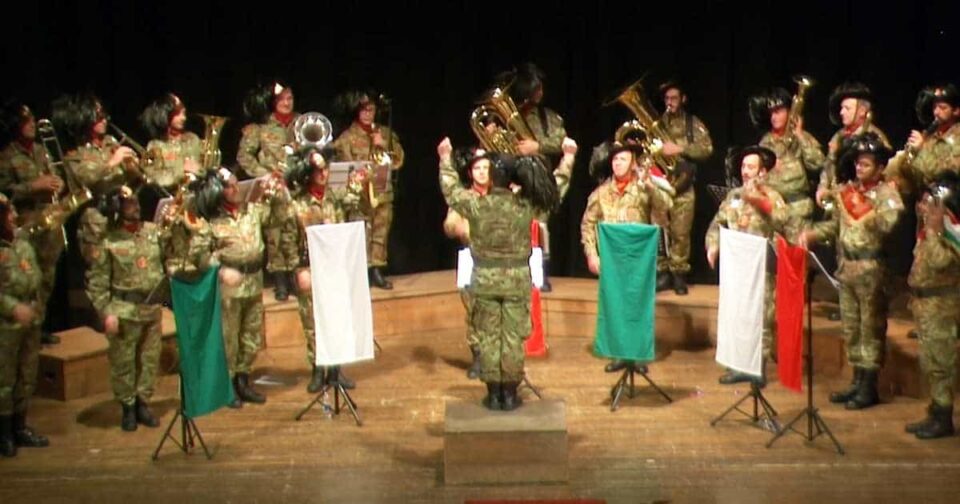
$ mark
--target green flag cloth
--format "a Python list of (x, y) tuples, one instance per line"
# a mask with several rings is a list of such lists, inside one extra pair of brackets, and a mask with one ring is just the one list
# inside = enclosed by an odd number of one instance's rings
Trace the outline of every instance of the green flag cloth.
[(173, 278), (171, 282), (172, 301), (177, 330), (184, 415), (191, 418), (211, 413), (233, 401), (234, 393), (227, 366), (222, 334), (221, 309), (218, 275), (219, 268), (211, 268), (196, 281), (189, 282)]
[(594, 352), (599, 356), (634, 361), (653, 361), (655, 357), (655, 339), (654, 335), (656, 280), (656, 264), (660, 232), (659, 227), (645, 224), (599, 223), (600, 272), (598, 306)]

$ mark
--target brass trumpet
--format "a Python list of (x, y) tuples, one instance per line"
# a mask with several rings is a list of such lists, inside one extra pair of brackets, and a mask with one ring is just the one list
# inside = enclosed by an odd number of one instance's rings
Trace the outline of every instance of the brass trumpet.
[(162, 154), (159, 150), (153, 149), (147, 150), (112, 122), (108, 125), (118, 136), (118, 143), (122, 145), (125, 144), (136, 152), (137, 157), (133, 159), (129, 159), (124, 162), (128, 172), (134, 174), (140, 181), (144, 185), (152, 185), (157, 187), (165, 196), (170, 197), (169, 192), (159, 186), (153, 178), (149, 176), (147, 170), (158, 171), (163, 169), (164, 163)]

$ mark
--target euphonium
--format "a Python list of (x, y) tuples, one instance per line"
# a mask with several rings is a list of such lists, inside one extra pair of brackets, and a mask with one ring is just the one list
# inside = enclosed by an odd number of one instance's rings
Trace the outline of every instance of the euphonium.
[[(514, 102), (505, 89), (498, 87), (490, 91), (479, 105), (470, 115), (470, 124), (473, 131), (484, 150), (501, 153), (518, 154), (517, 144), (521, 140), (536, 140), (535, 136), (520, 113)], [(483, 121), (492, 120), (497, 124), (493, 131), (488, 131)]]
[(787, 127), (788, 134), (792, 134), (795, 130), (797, 125), (803, 118), (803, 111), (805, 104), (805, 95), (809, 88), (813, 86), (814, 82), (810, 77), (803, 75), (794, 76), (794, 81), (798, 86), (796, 94), (793, 97), (790, 109), (788, 114)]
[(202, 170), (207, 171), (219, 168), (222, 158), (222, 154), (219, 145), (220, 136), (224, 125), (228, 118), (221, 116), (198, 114), (203, 119), (205, 126), (205, 133), (201, 143), (200, 164)]
[(640, 79), (626, 88), (615, 100), (628, 108), (637, 119), (623, 123), (617, 130), (615, 134), (615, 141), (623, 143), (628, 134), (634, 131), (641, 131), (645, 137), (640, 146), (651, 156), (655, 164), (668, 172), (672, 171), (678, 161), (677, 157), (663, 154), (662, 149), (664, 143), (673, 141), (668, 132), (660, 125), (657, 114), (647, 98)]

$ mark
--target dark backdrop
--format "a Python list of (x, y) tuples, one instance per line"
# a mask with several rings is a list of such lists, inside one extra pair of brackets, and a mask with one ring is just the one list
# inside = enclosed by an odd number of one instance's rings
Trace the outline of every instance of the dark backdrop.
[[(371, 85), (393, 97), (393, 123), (409, 156), (400, 176), (390, 251), (391, 273), (408, 273), (453, 267), (454, 244), (440, 232), (445, 209), (436, 180), (436, 143), (448, 134), (457, 146), (474, 142), (466, 121), (473, 102), (495, 74), (523, 61), (535, 61), (547, 74), (545, 102), (564, 116), (568, 132), (581, 146), (571, 190), (552, 222), (555, 274), (586, 275), (579, 243), (579, 221), (593, 183), (585, 173), (591, 147), (608, 137), (628, 113), (620, 106), (601, 108), (600, 103), (619, 87), (647, 71), (648, 90), (670, 76), (686, 82), (691, 108), (711, 129), (716, 154), (701, 170), (693, 255), (696, 280), (712, 280), (702, 257), (702, 235), (717, 205), (703, 191), (703, 184), (722, 182), (722, 156), (728, 146), (754, 143), (759, 137), (747, 120), (745, 100), (752, 91), (775, 84), (794, 92), (791, 75), (804, 72), (818, 81), (808, 94), (806, 125), (824, 144), (835, 129), (828, 121), (826, 103), (832, 87), (846, 79), (860, 79), (872, 87), (879, 100), (876, 121), (899, 146), (916, 123), (912, 104), (919, 88), (936, 80), (957, 80), (957, 9), (951, 1), (903, 2), (896, 6), (849, 0), (794, 2), (673, 1), (653, 8), (646, 3), (583, 2), (565, 7), (561, 2), (395, 2), (391, 5), (347, 0), (301, 8), (278, 2), (260, 2), (258, 8), (240, 7), (240, 3), (65, 1), (20, 2), (4, 23), (5, 76), (2, 83), (3, 96), (18, 95), (44, 114), (56, 93), (91, 89), (104, 99), (117, 125), (144, 139), (135, 119), (145, 104), (167, 90), (181, 95), (191, 111), (231, 116), (221, 143), (226, 164), (233, 161), (242, 120), (241, 99), (258, 78), (282, 77), (295, 88), (297, 110), (329, 113), (333, 95), (352, 86)], [(192, 121), (193, 130), (202, 132), (200, 121)]]

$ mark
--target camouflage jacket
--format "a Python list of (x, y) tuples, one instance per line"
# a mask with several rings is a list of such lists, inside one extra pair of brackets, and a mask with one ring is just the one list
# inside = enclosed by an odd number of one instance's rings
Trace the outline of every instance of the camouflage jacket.
[(914, 260), (908, 278), (908, 285), (913, 289), (924, 288), (952, 287), (953, 294), (960, 292), (960, 250), (943, 236), (924, 228), (914, 248)]
[(32, 182), (42, 175), (50, 175), (49, 159), (45, 148), (40, 144), (35, 142), (30, 149), (17, 141), (13, 141), (4, 149), (0, 153), (0, 192), (7, 194), (21, 212), (42, 208), (51, 202), (53, 195), (48, 192), (35, 192), (30, 186)]
[(126, 174), (122, 163), (114, 167), (109, 167), (108, 163), (114, 152), (120, 145), (114, 137), (107, 135), (99, 146), (89, 142), (82, 146), (67, 152), (64, 159), (70, 179), (67, 184), (74, 184), (69, 188), (71, 192), (79, 193), (81, 188), (76, 185), (88, 188), (95, 197), (100, 196), (124, 184), (126, 180)]
[(894, 180), (900, 186), (902, 191), (908, 191), (914, 190), (921, 192), (927, 186), (941, 173), (947, 171), (960, 172), (960, 122), (956, 122), (944, 132), (936, 132), (926, 137), (913, 158), (912, 162), (900, 155), (890, 160), (884, 173), (888, 180)]
[[(673, 114), (665, 112), (661, 117), (660, 123), (671, 137), (674, 142), (685, 149), (681, 156), (695, 162), (702, 162), (711, 156), (713, 149), (712, 141), (708, 130), (702, 121), (694, 115), (685, 112)], [(687, 137), (688, 120), (692, 122), (692, 143)]]
[(567, 136), (562, 117), (550, 108), (542, 107), (546, 120), (546, 124), (541, 120), (540, 107), (531, 107), (523, 113), (524, 120), (532, 131), (540, 145), (540, 154), (556, 159), (556, 156), (562, 155), (562, 145), (563, 139)]
[(880, 256), (884, 240), (897, 222), (904, 207), (898, 191), (892, 183), (882, 182), (866, 190), (858, 183), (848, 183), (837, 187), (832, 195), (838, 209), (832, 213), (832, 219), (814, 224), (813, 231), (818, 241), (834, 240), (839, 234), (837, 245), (839, 266), (836, 275), (844, 284), (852, 284), (868, 276), (874, 276), (882, 273), (883, 264)]
[[(171, 141), (155, 139), (150, 141), (146, 147), (148, 151), (154, 149), (160, 150), (164, 165), (159, 170), (153, 167), (145, 168), (146, 175), (153, 179), (158, 185), (168, 190), (176, 188), (184, 178), (184, 163), (187, 158), (193, 159), (199, 166), (201, 151), (201, 145), (199, 137), (191, 132), (185, 132), (175, 141)], [(205, 174), (198, 171), (197, 176), (201, 177)]]
[(360, 199), (359, 195), (344, 188), (333, 189), (329, 187), (324, 192), (322, 199), (318, 199), (314, 194), (306, 190), (300, 190), (293, 196), (292, 211), (298, 224), (297, 254), (301, 259), (301, 265), (308, 266), (309, 262), (306, 228), (315, 225), (341, 223), (345, 222), (347, 214), (356, 208)]
[(770, 187), (778, 192), (787, 203), (792, 203), (808, 197), (809, 190), (807, 172), (817, 172), (821, 170), (825, 160), (820, 144), (811, 134), (805, 131), (799, 139), (791, 134), (777, 136), (768, 131), (762, 138), (758, 145), (771, 149), (777, 155), (777, 166), (767, 174), (767, 183)]
[[(823, 169), (820, 174), (820, 178), (818, 189), (828, 190), (833, 188), (836, 183), (836, 172), (839, 152), (845, 140), (853, 136), (863, 134), (863, 126), (861, 125), (851, 132), (842, 128), (833, 135), (827, 145), (827, 154), (824, 163)], [(867, 131), (876, 133), (883, 143), (888, 149), (893, 149), (888, 138), (882, 130), (871, 123)]]
[(223, 211), (217, 216), (209, 220), (210, 234), (210, 245), (216, 262), (228, 267), (247, 269), (239, 286), (230, 288), (223, 287), (224, 296), (239, 298), (257, 296), (261, 295), (263, 282), (261, 265), (264, 251), (262, 228), (270, 219), (270, 205), (268, 201), (263, 203), (247, 203), (233, 215)]
[(528, 262), (531, 253), (530, 236), (530, 225), (536, 211), (528, 201), (504, 188), (494, 188), (485, 197), (477, 197), (475, 192), (463, 187), (451, 162), (447, 160), (440, 163), (440, 185), (447, 204), (467, 219), (471, 229), (471, 252), (475, 261), (472, 282), (472, 288), (477, 296), (500, 296), (518, 298), (529, 297), (531, 289), (531, 279)]
[(769, 186), (760, 185), (758, 189), (767, 199), (771, 206), (769, 215), (743, 198), (743, 188), (735, 188), (730, 191), (720, 206), (708, 229), (705, 240), (707, 249), (719, 248), (720, 227), (765, 237), (769, 240), (773, 239), (775, 233), (782, 233), (789, 217), (786, 204), (780, 194)]
[(263, 124), (248, 124), (242, 130), (242, 134), (237, 154), (237, 160), (241, 171), (249, 177), (253, 178), (262, 176), (277, 170), (286, 171), (286, 152), (283, 147), (294, 142), (292, 126), (299, 115), (295, 114), (288, 127), (284, 127), (273, 115)]
[(171, 276), (190, 280), (198, 277), (217, 262), (213, 254), (213, 234), (208, 222), (192, 212), (188, 214), (182, 214), (169, 224), (162, 227), (161, 241), (167, 274)]
[(659, 189), (648, 189), (638, 178), (628, 183), (623, 193), (618, 192), (616, 181), (611, 177), (595, 189), (588, 198), (581, 224), (581, 239), (585, 256), (598, 256), (597, 226), (601, 222), (632, 223), (650, 223), (652, 213), (668, 209), (671, 203), (669, 198)]
[[(87, 271), (87, 292), (91, 302), (102, 318), (111, 315), (128, 320), (149, 320), (160, 316), (160, 301), (164, 293), (161, 285), (165, 278), (160, 242), (160, 229), (151, 222), (144, 222), (136, 232), (132, 233), (122, 227), (114, 227), (107, 232), (102, 247), (96, 249), (91, 267)], [(123, 299), (123, 295), (138, 295), (150, 304)]]
[[(368, 134), (358, 123), (354, 122), (338, 136), (333, 145), (336, 149), (338, 161), (370, 161), (373, 145), (372, 135)], [(399, 138), (396, 133), (386, 126), (380, 126), (381, 134), (389, 149), (393, 170), (398, 170), (403, 166), (405, 155)], [(391, 190), (388, 185), (387, 191)]]
[[(19, 235), (11, 242), (0, 240), (0, 293), (0, 329), (19, 329), (23, 327), (13, 319), (14, 308), (20, 303), (32, 305), (35, 311), (39, 312), (38, 300), (42, 273), (37, 261), (34, 249), (24, 235)], [(40, 321), (35, 319), (34, 323), (39, 325)]]

